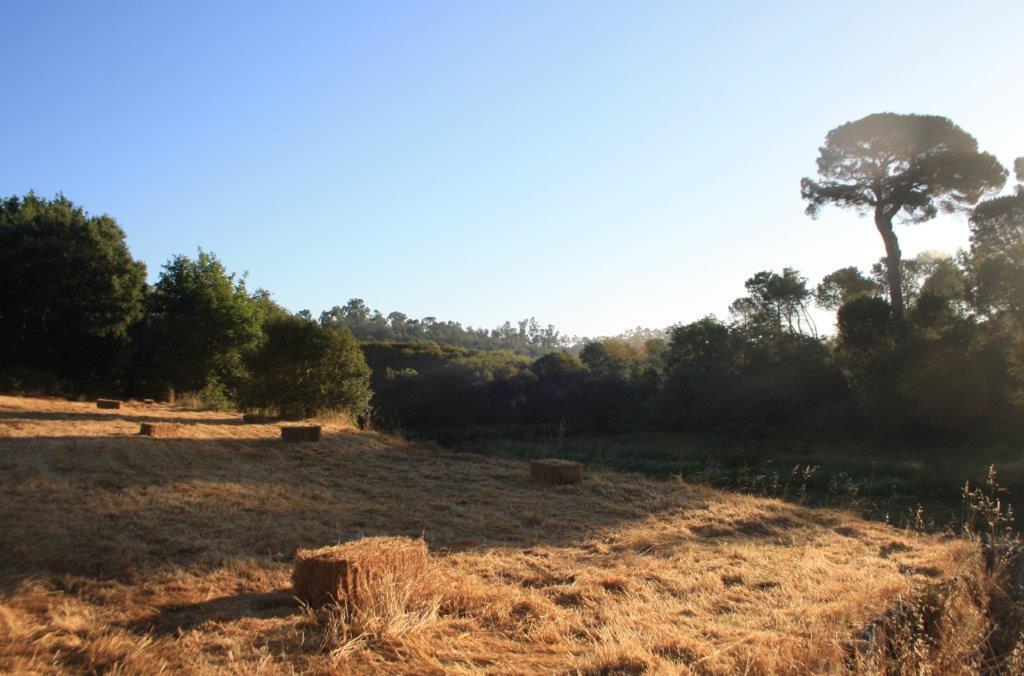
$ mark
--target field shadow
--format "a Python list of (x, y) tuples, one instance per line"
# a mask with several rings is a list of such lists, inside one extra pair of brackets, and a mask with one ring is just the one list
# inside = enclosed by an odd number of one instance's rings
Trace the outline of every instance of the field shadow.
[(302, 611), (290, 588), (260, 593), (244, 593), (216, 598), (196, 603), (166, 605), (153, 614), (128, 624), (126, 628), (141, 634), (152, 634), (160, 636), (176, 636), (181, 632), (196, 629), (209, 622), (231, 622), (245, 618), (262, 619), (275, 619), (286, 618)]
[[(775, 539), (788, 528), (833, 528), (829, 514), (782, 503), (724, 522), (713, 515), (714, 503), (726, 498), (710, 490), (678, 482), (656, 482), (633, 475), (589, 472), (582, 483), (556, 487), (532, 482), (527, 463), (393, 443), (346, 429), (325, 433), (320, 442), (285, 443), (276, 438), (142, 438), (137, 436), (0, 438), (0, 534), (0, 575), (4, 586), (38, 574), (67, 574), (129, 581), (144, 573), (169, 567), (209, 570), (232, 560), (261, 560), (283, 565), (300, 548), (325, 546), (364, 536), (397, 535), (425, 538), (432, 552), (443, 553), (506, 547), (571, 546), (589, 551), (612, 531), (620, 533), (631, 524), (686, 513), (705, 525), (663, 535), (695, 541)], [(211, 605), (213, 614), (260, 607), (260, 596), (243, 596)], [(665, 546), (666, 540), (627, 545), (640, 551)], [(188, 608), (177, 608), (182, 623), (190, 617)], [(209, 611), (192, 613), (209, 619)]]
[(179, 416), (176, 411), (164, 411), (172, 415), (158, 416), (151, 412), (143, 411), (136, 413), (48, 412), (0, 409), (0, 420), (66, 421), (82, 421), (105, 422), (116, 420), (132, 422), (169, 422), (219, 424), (243, 424), (241, 416), (221, 417), (199, 417), (191, 415), (185, 410)]

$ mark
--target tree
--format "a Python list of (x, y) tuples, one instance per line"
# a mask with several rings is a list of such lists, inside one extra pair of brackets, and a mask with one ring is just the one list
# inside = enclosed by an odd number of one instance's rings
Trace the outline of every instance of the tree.
[(563, 389), (568, 389), (577, 385), (587, 372), (587, 368), (579, 357), (564, 350), (558, 350), (543, 356), (534, 361), (530, 368), (539, 383)]
[(272, 310), (266, 302), (249, 297), (243, 280), (228, 272), (216, 255), (199, 250), (197, 257), (176, 256), (167, 263), (146, 302), (146, 316), (139, 335), (139, 380), (144, 389), (153, 390), (170, 385), (180, 391), (197, 391), (209, 386), (225, 386), (230, 389), (238, 385), (244, 375), (243, 354), (253, 347), (261, 334), (260, 323)]
[(128, 342), (128, 328), (140, 315), (145, 275), (145, 264), (133, 259), (125, 241), (125, 233), (110, 215), (92, 216), (60, 194), (50, 201), (30, 193), (23, 198), (13, 197), (0, 201), (0, 362), (4, 367), (26, 369), (36, 373), (45, 372), (87, 388), (113, 387), (118, 368), (124, 365)]
[(729, 407), (731, 389), (745, 365), (744, 347), (746, 342), (737, 332), (710, 315), (693, 323), (673, 327), (664, 357), (666, 376), (665, 388), (662, 397), (663, 415), (667, 424), (672, 427), (700, 426), (722, 422)]
[(830, 310), (836, 310), (845, 303), (855, 297), (864, 295), (871, 296), (878, 294), (881, 290), (880, 285), (875, 281), (867, 277), (856, 267), (852, 266), (839, 269), (825, 276), (817, 287), (814, 294), (816, 303), (819, 307)]
[(817, 160), (819, 180), (801, 179), (801, 195), (808, 202), (807, 213), (813, 217), (828, 204), (854, 208), (860, 213), (872, 211), (876, 227), (885, 244), (889, 293), (894, 331), (900, 336), (905, 324), (905, 307), (901, 274), (901, 253), (893, 223), (920, 223), (935, 217), (939, 211), (951, 212), (974, 204), (988, 192), (999, 189), (1005, 183), (1007, 172), (991, 154), (978, 151), (977, 140), (946, 118), (938, 116), (879, 113), (841, 125), (828, 133)]
[(580, 354), (581, 361), (589, 367), (596, 375), (605, 376), (625, 377), (629, 372), (631, 363), (637, 358), (638, 354), (636, 349), (624, 341), (619, 339), (610, 338), (599, 341), (591, 342), (585, 345)]
[(777, 338), (784, 332), (816, 335), (815, 324), (809, 314), (808, 302), (812, 293), (806, 286), (807, 280), (792, 268), (784, 268), (782, 275), (769, 271), (758, 272), (744, 283), (749, 295), (738, 299), (730, 306), (730, 313), (746, 327), (756, 333)]
[(248, 407), (273, 409), (286, 418), (302, 418), (325, 412), (346, 412), (354, 416), (364, 413), (370, 398), (369, 380), (370, 372), (358, 343), (347, 329), (325, 327), (309, 319), (296, 316), (274, 316), (263, 325), (265, 336), (259, 347), (246, 359), (251, 375), (243, 389), (242, 402)]
[[(958, 300), (963, 298), (962, 283), (960, 293), (949, 287), (956, 284), (955, 278), (962, 275), (953, 257), (942, 251), (930, 250), (921, 252), (913, 258), (900, 260), (900, 276), (904, 305), (907, 309), (914, 304), (921, 293), (927, 291), (933, 292), (940, 291), (949, 298), (955, 296)], [(885, 295), (890, 295), (889, 270), (887, 259), (883, 257), (871, 267), (871, 279)]]
[(527, 421), (533, 423), (578, 423), (585, 414), (582, 396), (589, 372), (579, 357), (564, 350), (557, 350), (539, 358), (529, 367), (535, 379), (529, 385), (525, 415)]
[(1017, 186), (1014, 194), (997, 197), (980, 203), (974, 210), (970, 220), (971, 236), (969, 267), (973, 285), (973, 299), (976, 306), (984, 313), (1008, 312), (1024, 320), (1024, 157), (1017, 159), (1015, 163), (1017, 179), (1023, 183)]
[(884, 345), (891, 335), (892, 324), (891, 319), (891, 308), (888, 302), (881, 298), (869, 296), (859, 296), (849, 300), (838, 309), (837, 322), (840, 343), (843, 347), (862, 352), (875, 350)]

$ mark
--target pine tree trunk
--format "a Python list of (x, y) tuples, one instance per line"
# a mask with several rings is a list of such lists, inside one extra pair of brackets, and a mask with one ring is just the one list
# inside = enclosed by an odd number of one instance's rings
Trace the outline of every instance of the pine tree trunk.
[(905, 308), (904, 303), (901, 258), (901, 253), (896, 235), (893, 228), (891, 216), (887, 218), (880, 210), (876, 210), (875, 217), (875, 224), (884, 241), (886, 252), (886, 274), (892, 312), (893, 333), (898, 337), (902, 337), (905, 327)]

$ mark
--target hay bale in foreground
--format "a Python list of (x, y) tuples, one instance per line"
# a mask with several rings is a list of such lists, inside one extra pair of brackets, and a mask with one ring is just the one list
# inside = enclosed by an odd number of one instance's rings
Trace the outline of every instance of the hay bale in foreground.
[(102, 409), (120, 409), (122, 402), (118, 400), (110, 399), (97, 399), (96, 402), (97, 408)]
[(296, 597), (313, 607), (332, 603), (344, 603), (351, 609), (364, 602), (377, 587), (413, 581), (427, 569), (429, 556), (425, 540), (402, 537), (371, 537), (339, 545), (312, 550), (300, 550), (296, 553), (292, 573), (293, 589)]
[(579, 482), (582, 478), (582, 466), (579, 462), (557, 459), (541, 459), (530, 462), (531, 479), (540, 483), (559, 484), (567, 484)]
[(242, 424), (264, 424), (277, 422), (280, 418), (273, 416), (247, 413), (242, 415)]
[(161, 423), (143, 422), (140, 426), (140, 430), (139, 434), (143, 436), (160, 437), (174, 437), (180, 431), (181, 425), (174, 423)]
[(295, 442), (306, 441), (319, 441), (321, 433), (321, 425), (305, 425), (301, 426), (295, 425), (281, 427), (281, 437), (283, 441)]

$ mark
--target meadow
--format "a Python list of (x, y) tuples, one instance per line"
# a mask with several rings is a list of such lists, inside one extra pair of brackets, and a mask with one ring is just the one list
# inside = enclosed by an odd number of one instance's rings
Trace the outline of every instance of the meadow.
[[(243, 425), (237, 414), (131, 403), (118, 410), (99, 410), (89, 403), (4, 396), (0, 398), (0, 595), (0, 670), (25, 673), (156, 673), (175, 669), (199, 673), (287, 673), (294, 672), (495, 673), (549, 671), (576, 673), (807, 673), (981, 669), (991, 664), (993, 583), (975, 539), (919, 533), (859, 517), (847, 510), (816, 507), (589, 466), (581, 484), (554, 487), (530, 482), (525, 462), (449, 450), (356, 429), (336, 419), (323, 420), (324, 438), (318, 443), (283, 444), (274, 424)], [(303, 607), (290, 594), (290, 561), (296, 550), (382, 534), (425, 538), (432, 565), (411, 582), (390, 586), (355, 613)], [(179, 436), (159, 439), (138, 436), (140, 421), (179, 422)]]

